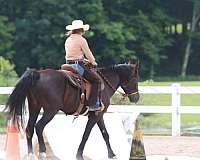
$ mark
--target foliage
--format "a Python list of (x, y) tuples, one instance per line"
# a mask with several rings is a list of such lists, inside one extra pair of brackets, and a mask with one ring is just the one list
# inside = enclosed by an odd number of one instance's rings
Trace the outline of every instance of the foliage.
[(11, 59), (13, 58), (14, 51), (10, 48), (12, 48), (14, 38), (13, 37), (13, 33), (15, 29), (14, 25), (13, 24), (9, 22), (7, 17), (3, 16), (0, 15), (0, 56), (3, 56), (8, 58)]
[[(14, 69), (14, 65), (9, 62), (9, 60), (5, 59), (4, 58), (0, 56), (0, 87), (7, 86), (14, 86), (16, 83), (18, 79), (18, 77)], [(5, 104), (7, 100), (8, 96), (9, 95), (0, 95), (0, 104)]]
[(14, 85), (9, 82), (12, 82), (12, 79), (16, 79), (17, 77), (17, 75), (14, 69), (14, 65), (9, 62), (9, 60), (7, 60), (0, 56), (0, 84), (1, 86), (5, 86)]
[(1, 113), (0, 114), (0, 134), (3, 133), (7, 132), (6, 131), (6, 127), (5, 129), (6, 125), (6, 118), (5, 114)]
[[(163, 55), (163, 52), (162, 52), (165, 47), (170, 45), (171, 41), (169, 41), (171, 40), (166, 38), (166, 34), (161, 31), (161, 26), (151, 21), (149, 16), (145, 15), (142, 11), (140, 11), (137, 13), (139, 14), (134, 17), (135, 21), (135, 22), (133, 25), (137, 30), (138, 33), (136, 39), (137, 39), (136, 44), (135, 50), (136, 50), (141, 61), (141, 63), (142, 63), (146, 64), (141, 66), (144, 71), (146, 70), (149, 71), (149, 67), (151, 64), (156, 65), (156, 64), (160, 64), (160, 60), (163, 58), (166, 58), (166, 55)], [(154, 14), (157, 14), (155, 11)]]
[[(9, 1), (0, 0), (1, 5), (0, 12), (0, 41), (4, 40), (0, 45), (0, 54), (15, 63), (17, 73), (20, 75), (25, 71), (27, 67), (32, 68), (51, 68), (58, 69), (65, 60), (64, 42), (65, 40), (65, 25), (70, 24), (73, 19), (82, 19), (91, 26), (91, 30), (85, 35), (88, 40), (91, 49), (100, 65), (109, 65), (117, 63), (123, 63), (128, 60), (133, 59), (139, 59), (141, 64), (140, 71), (141, 77), (149, 78), (150, 76), (177, 75), (180, 73), (185, 45), (189, 34), (189, 27), (186, 25), (191, 22), (193, 7), (193, 2), (199, 6), (199, 0), (168, 0), (164, 4), (162, 0), (153, 0), (149, 1), (143, 0), (86, 0), (75, 0), (71, 1), (65, 0), (45, 0), (41, 1), (37, 0), (23, 1), (15, 0), (7, 0)], [(200, 55), (198, 54), (199, 46), (199, 26), (192, 36), (194, 40), (192, 48), (192, 55), (189, 62), (188, 73), (196, 75), (200, 73), (198, 69)], [(179, 6), (178, 10), (173, 6)]]

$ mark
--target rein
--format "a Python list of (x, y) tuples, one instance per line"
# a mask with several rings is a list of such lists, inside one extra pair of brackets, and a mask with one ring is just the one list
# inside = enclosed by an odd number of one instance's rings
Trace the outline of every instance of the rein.
[(107, 78), (98, 70), (97, 71), (99, 74), (105, 81), (114, 92), (119, 92), (117, 93), (122, 94), (120, 95), (124, 97), (122, 98), (125, 98), (131, 95), (138, 94), (138, 91), (131, 93), (124, 93), (118, 90), (114, 87), (113, 86)]

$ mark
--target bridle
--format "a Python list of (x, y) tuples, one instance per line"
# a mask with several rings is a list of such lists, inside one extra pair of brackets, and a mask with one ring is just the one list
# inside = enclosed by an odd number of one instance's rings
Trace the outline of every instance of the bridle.
[[(125, 98), (129, 96), (134, 95), (140, 93), (138, 91), (130, 93), (124, 93), (116, 89), (104, 75), (98, 70), (97, 71), (99, 74), (108, 85), (114, 92), (118, 92), (120, 94)], [(125, 82), (123, 82), (125, 83), (120, 86), (125, 86), (127, 84), (132, 80), (136, 78), (134, 77), (130, 79)]]
[[(138, 79), (136, 78), (131, 76), (129, 77), (133, 77), (129, 79), (124, 82), (122, 83), (124, 84), (121, 84), (122, 87), (127, 88), (126, 86), (129, 82), (133, 80), (135, 81)], [(125, 93), (126, 98), (127, 97), (133, 95), (138, 94), (138, 91), (128, 91), (131, 93)], [(123, 94), (124, 94), (124, 93), (123, 92)]]

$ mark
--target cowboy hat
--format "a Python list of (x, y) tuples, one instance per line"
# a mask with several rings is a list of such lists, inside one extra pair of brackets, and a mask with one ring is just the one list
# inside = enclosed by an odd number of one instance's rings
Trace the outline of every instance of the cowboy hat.
[(84, 25), (82, 20), (76, 20), (72, 21), (72, 24), (71, 25), (67, 25), (66, 28), (66, 30), (70, 30), (71, 32), (71, 30), (80, 29), (82, 28), (84, 31), (88, 31), (89, 29), (89, 25), (87, 24)]

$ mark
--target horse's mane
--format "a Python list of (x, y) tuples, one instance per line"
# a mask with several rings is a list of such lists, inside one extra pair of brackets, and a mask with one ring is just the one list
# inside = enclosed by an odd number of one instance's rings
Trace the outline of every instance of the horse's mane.
[(101, 72), (107, 72), (114, 71), (114, 69), (115, 65), (111, 65), (113, 66), (103, 67), (98, 67), (97, 70)]
[(129, 66), (129, 64), (116, 64), (114, 65), (113, 65), (105, 67), (98, 67), (97, 69), (100, 71), (112, 71), (119, 68), (123, 68)]
[(123, 74), (121, 73), (126, 74), (127, 72), (130, 73), (130, 71), (131, 65), (129, 64), (117, 64), (115, 65), (114, 65), (106, 67), (97, 68), (97, 70), (103, 73), (117, 72), (118, 73)]

